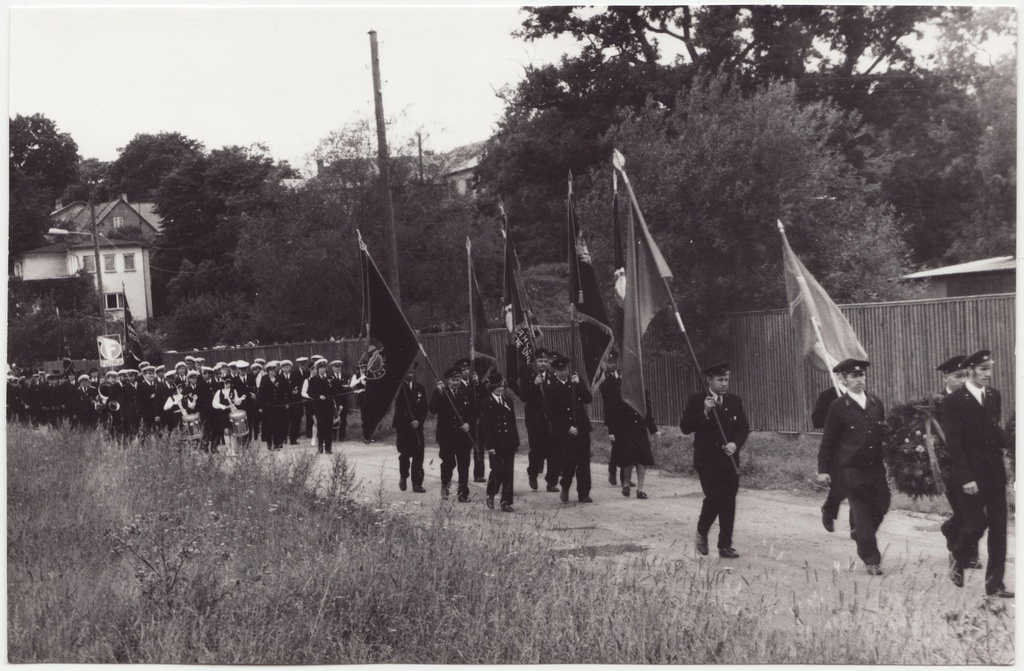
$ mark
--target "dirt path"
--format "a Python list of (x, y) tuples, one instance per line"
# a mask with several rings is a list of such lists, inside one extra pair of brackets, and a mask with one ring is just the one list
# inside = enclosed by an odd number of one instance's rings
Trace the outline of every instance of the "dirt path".
[[(530, 490), (526, 479), (526, 454), (519, 453), (515, 468), (515, 514), (485, 508), (485, 485), (470, 483), (471, 502), (452, 504), (454, 514), (471, 523), (478, 515), (527, 523), (553, 538), (557, 549), (566, 553), (599, 556), (645, 552), (659, 560), (706, 563), (721, 573), (725, 594), (754, 589), (760, 596), (793, 603), (795, 608), (828, 609), (832, 604), (857, 599), (867, 607), (882, 594), (930, 591), (929, 602), (942, 609), (962, 609), (982, 602), (984, 571), (968, 571), (966, 587), (957, 590), (947, 578), (947, 553), (939, 527), (941, 516), (890, 510), (878, 533), (884, 576), (868, 577), (848, 533), (846, 504), (842, 509), (833, 534), (821, 526), (819, 507), (824, 498), (777, 491), (740, 490), (734, 540), (740, 559), (722, 560), (715, 553), (716, 524), (710, 535), (711, 555), (702, 558), (694, 551), (693, 536), (702, 498), (698, 480), (649, 469), (645, 485), (649, 500), (622, 497), (620, 488), (608, 485), (606, 464), (592, 463), (594, 504), (579, 504), (573, 491), (566, 505), (553, 493)], [(372, 502), (382, 496), (390, 504), (412, 515), (429, 515), (440, 502), (440, 464), (436, 447), (428, 446), (425, 467), (425, 495), (399, 491), (397, 452), (393, 444), (349, 441), (335, 447), (353, 465), (359, 485), (357, 496)], [(1015, 538), (1011, 524), (1006, 582), (1011, 591), (1015, 585)], [(274, 456), (286, 459), (311, 452), (308, 441)], [(328, 456), (320, 457), (326, 470)], [(987, 555), (983, 542), (982, 561)]]

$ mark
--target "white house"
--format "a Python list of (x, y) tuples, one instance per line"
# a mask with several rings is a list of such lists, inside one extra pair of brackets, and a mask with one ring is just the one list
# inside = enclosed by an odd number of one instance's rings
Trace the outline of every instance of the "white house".
[[(141, 326), (153, 316), (152, 290), (150, 268), (150, 244), (138, 241), (109, 240), (101, 236), (100, 243), (100, 258), (105, 303), (109, 320), (123, 320), (125, 304), (131, 311), (134, 322)], [(77, 238), (70, 242), (60, 242), (24, 252), (15, 258), (14, 275), (25, 281), (48, 280), (74, 277), (81, 269), (96, 275), (95, 251), (92, 240)]]

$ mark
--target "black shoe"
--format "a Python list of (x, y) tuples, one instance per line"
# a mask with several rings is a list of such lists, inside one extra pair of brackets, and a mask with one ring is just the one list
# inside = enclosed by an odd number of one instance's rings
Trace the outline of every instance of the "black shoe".
[(441, 499), (444, 500), (448, 500), (450, 495), (449, 489), (445, 487), (443, 487), (441, 491)]
[(966, 564), (965, 568), (970, 569), (983, 569), (984, 565), (983, 564), (978, 557), (974, 557)]
[(963, 567), (957, 564), (951, 555), (950, 560), (950, 566), (949, 575), (951, 580), (955, 586), (962, 588), (964, 583)]
[[(563, 487), (560, 492), (560, 500), (564, 503), (568, 502), (569, 495), (569, 491), (567, 487)], [(550, 486), (549, 489), (550, 491)]]
[(423, 487), (419, 485), (413, 485), (412, 491), (415, 493), (426, 493), (427, 490)]
[(706, 536), (701, 534), (698, 531), (695, 536), (695, 546), (698, 553), (702, 555), (708, 555), (709, 550), (708, 545), (708, 540)]
[(592, 497), (586, 496), (580, 496), (577, 500), (581, 503), (592, 503), (593, 501)]
[(720, 557), (725, 558), (738, 558), (739, 556), (737, 551), (730, 547), (719, 548), (719, 553)]
[(637, 500), (638, 499), (646, 500), (648, 497), (646, 493), (642, 491), (637, 491), (636, 496)]
[(623, 485), (621, 490), (623, 496), (628, 498), (630, 495), (630, 489), (629, 485)]
[(487, 482), (486, 478), (479, 478), (475, 477), (474, 479), (474, 483), (485, 483)]
[(609, 478), (608, 476), (609, 484), (613, 486), (617, 486), (617, 479), (615, 474), (613, 473), (609, 473)]
[(318, 449), (317, 452), (317, 454), (323, 454), (324, 452), (324, 450), (322, 449)]
[(532, 490), (537, 491), (539, 487), (538, 480), (536, 475), (528, 475), (529, 485)]
[(486, 499), (486, 505), (488, 509), (494, 509), (494, 496), (487, 496)]
[(636, 483), (631, 480), (627, 484), (631, 487), (636, 487)]
[(824, 506), (821, 506), (821, 520), (824, 527), (829, 533), (834, 532), (834, 522), (830, 514), (826, 510)]
[(1015, 598), (1015, 594), (1001, 587), (995, 590), (986, 592), (986, 596), (992, 597), (1003, 598)]
[(507, 503), (503, 503), (502, 505), (501, 503), (501, 509), (503, 512), (510, 513), (515, 513), (514, 509), (512, 505)]
[(546, 488), (547, 493), (548, 492), (560, 492), (560, 488), (556, 485), (550, 484), (548, 484)]
[(291, 445), (297, 445), (299, 444), (297, 440), (290, 440), (289, 443)]
[(405, 491), (407, 490), (407, 478), (403, 476), (400, 480), (399, 486), (400, 490), (404, 492)]
[(459, 501), (457, 502), (464, 503), (469, 502), (469, 498), (468, 495), (459, 495), (457, 500)]
[(883, 573), (882, 569), (881, 569), (879, 564), (867, 564), (866, 567), (867, 573), (870, 575), (882, 575)]

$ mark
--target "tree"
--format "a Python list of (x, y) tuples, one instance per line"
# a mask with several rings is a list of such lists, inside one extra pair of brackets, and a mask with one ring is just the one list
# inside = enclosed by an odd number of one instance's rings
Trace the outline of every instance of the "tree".
[[(719, 314), (732, 311), (785, 307), (785, 292), (775, 220), (785, 221), (792, 246), (836, 302), (876, 301), (909, 295), (897, 280), (906, 270), (906, 251), (892, 210), (883, 204), (872, 204), (876, 187), (866, 184), (831, 145), (831, 138), (853, 132), (859, 121), (828, 104), (799, 105), (794, 85), (774, 84), (745, 97), (721, 76), (698, 82), (680, 96), (671, 112), (650, 104), (641, 114), (631, 115), (611, 130), (606, 139), (626, 155), (628, 172), (650, 229), (676, 275), (674, 286), (688, 329), (696, 333), (698, 342), (716, 335)], [(594, 186), (579, 204), (582, 222), (608, 221), (611, 185), (610, 155), (605, 164), (589, 175)], [(596, 259), (605, 259), (609, 286), (611, 277), (610, 233), (591, 224), (588, 239)], [(666, 320), (660, 326), (663, 335), (672, 327)]]
[(10, 192), (9, 215), (9, 268), (15, 255), (45, 243), (43, 236), (49, 225), (48, 215), (54, 209), (55, 199), (76, 177), (78, 156), (76, 144), (69, 134), (60, 132), (55, 123), (39, 113), (28, 117), (19, 115), (10, 120), (9, 183)]
[(202, 143), (176, 132), (162, 132), (157, 134), (138, 134), (124, 147), (118, 149), (119, 155), (110, 165), (107, 177), (107, 190), (112, 195), (126, 194), (134, 201), (151, 202), (155, 200), (163, 179), (182, 165), (203, 156), (204, 148)]

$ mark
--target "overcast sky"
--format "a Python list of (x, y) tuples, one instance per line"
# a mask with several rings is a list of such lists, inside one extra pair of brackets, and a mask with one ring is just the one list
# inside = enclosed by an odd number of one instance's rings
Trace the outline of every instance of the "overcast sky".
[(203, 142), (207, 149), (264, 142), (273, 156), (301, 168), (319, 140), (353, 120), (374, 118), (369, 30), (378, 32), (385, 114), (399, 119), (395, 135), (425, 131), (424, 149), (443, 151), (490, 136), (503, 108), (494, 91), (518, 82), (526, 65), (551, 62), (576, 45), (564, 39), (529, 44), (510, 35), (524, 20), (517, 6), (369, 8), (347, 7), (240, 8), (52, 7), (12, 8), (10, 21), (9, 115), (42, 113), (75, 139), (81, 156), (109, 160), (138, 133), (176, 131)]

